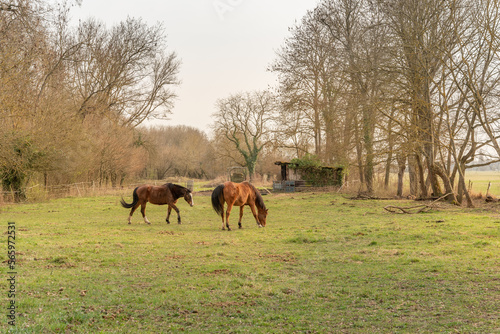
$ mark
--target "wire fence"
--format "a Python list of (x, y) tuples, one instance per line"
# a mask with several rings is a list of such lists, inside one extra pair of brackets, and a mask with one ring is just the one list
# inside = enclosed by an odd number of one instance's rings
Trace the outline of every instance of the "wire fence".
[[(46, 186), (41, 184), (37, 184), (26, 187), (19, 191), (0, 191), (0, 204), (16, 202), (16, 198), (22, 197), (30, 201), (40, 201), (57, 198), (68, 197), (87, 197), (107, 195), (119, 195), (133, 189), (138, 186), (145, 184), (157, 185), (161, 185), (167, 182), (163, 180), (148, 180), (144, 182), (140, 182), (128, 183), (117, 186), (99, 184), (98, 182), (81, 182), (68, 184), (52, 185)], [(192, 190), (194, 181), (192, 179), (187, 181), (177, 181), (176, 183), (186, 186)]]

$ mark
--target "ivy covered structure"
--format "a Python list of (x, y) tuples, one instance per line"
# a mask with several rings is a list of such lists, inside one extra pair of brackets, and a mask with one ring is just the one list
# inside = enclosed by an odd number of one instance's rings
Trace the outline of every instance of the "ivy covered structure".
[(320, 161), (313, 156), (311, 157), (306, 156), (305, 158), (299, 159), (294, 159), (290, 162), (276, 161), (275, 164), (281, 167), (281, 181), (274, 182), (273, 187), (274, 190), (292, 192), (297, 188), (310, 186), (314, 187), (335, 186), (341, 187), (343, 183), (344, 173), (344, 167), (340, 166), (323, 166)]

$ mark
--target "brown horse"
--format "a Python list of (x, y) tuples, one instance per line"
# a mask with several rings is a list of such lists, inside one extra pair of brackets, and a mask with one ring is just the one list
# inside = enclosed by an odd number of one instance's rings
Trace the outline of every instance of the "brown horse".
[(172, 208), (176, 211), (178, 218), (178, 223), (181, 224), (181, 219), (179, 211), (175, 204), (180, 197), (184, 197), (187, 203), (192, 207), (194, 204), (192, 194), (190, 190), (182, 186), (170, 183), (167, 183), (161, 186), (144, 185), (135, 188), (133, 192), (133, 202), (129, 204), (124, 201), (122, 197), (121, 204), (124, 208), (131, 208), (130, 214), (128, 218), (128, 223), (131, 224), (131, 217), (140, 204), (141, 208), (141, 212), (144, 219), (145, 223), (150, 224), (145, 214), (145, 209), (147, 202), (160, 205), (168, 204), (168, 214), (166, 219), (166, 223), (170, 224), (169, 218)]
[[(222, 230), (225, 230), (225, 225), (230, 232), (230, 229), (228, 221), (231, 210), (233, 206), (240, 206), (240, 213), (238, 225), (242, 228), (241, 222), (243, 214), (243, 209), (245, 205), (249, 205), (259, 227), (264, 227), (266, 224), (266, 219), (268, 211), (265, 206), (262, 196), (256, 188), (248, 182), (237, 183), (229, 182), (229, 181), (216, 187), (212, 193), (211, 199), (213, 208), (222, 219)], [(227, 203), (226, 216), (226, 223), (224, 226), (224, 202)], [(257, 207), (258, 213), (256, 212), (255, 207)]]

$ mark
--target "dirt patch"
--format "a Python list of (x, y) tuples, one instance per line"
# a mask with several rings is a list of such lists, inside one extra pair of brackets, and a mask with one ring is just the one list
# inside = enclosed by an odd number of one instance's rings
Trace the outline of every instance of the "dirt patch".
[(238, 302), (226, 302), (212, 303), (206, 304), (206, 306), (220, 308), (225, 308), (239, 306), (243, 306), (247, 305), (254, 306), (255, 304), (255, 302), (251, 301), (250, 302), (246, 301), (242, 301)]
[(202, 274), (205, 276), (216, 276), (220, 275), (229, 274), (230, 272), (230, 270), (228, 269), (217, 269), (207, 273)]
[(272, 262), (279, 262), (292, 263), (296, 263), (296, 259), (294, 255), (289, 253), (284, 253), (286, 254), (259, 254), (260, 259), (261, 258), (264, 258), (271, 259)]

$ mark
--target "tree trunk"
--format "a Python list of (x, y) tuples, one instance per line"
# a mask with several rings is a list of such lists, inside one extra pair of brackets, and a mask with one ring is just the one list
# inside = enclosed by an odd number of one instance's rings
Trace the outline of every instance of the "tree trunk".
[(426, 183), (425, 185), (424, 169), (421, 158), (419, 154), (415, 154), (416, 165), (418, 174), (418, 182), (420, 186), (421, 197), (423, 198), (427, 198), (428, 197), (428, 193)]
[(392, 159), (392, 149), (391, 149), (388, 154), (388, 155), (385, 168), (384, 187), (387, 190), (389, 186), (390, 176), (391, 165)]
[(474, 205), (471, 198), (469, 193), (466, 187), (465, 180), (465, 172), (464, 168), (461, 167), (463, 166), (459, 166), (458, 170), (459, 174), (459, 187), (461, 187), (466, 198), (468, 208), (472, 208), (475, 206)]
[[(361, 141), (359, 137), (359, 129), (355, 124), (355, 134), (356, 148), (357, 160), (359, 176), (361, 185), (365, 183), (364, 175), (363, 160), (363, 151)], [(357, 122), (357, 118), (356, 116), (356, 120)]]
[(316, 78), (314, 84), (315, 84), (314, 93), (313, 103), (314, 121), (314, 126), (315, 148), (315, 155), (321, 158), (321, 147), (322, 143), (321, 132), (321, 123), (320, 119), (319, 100), (319, 85), (317, 77)]
[[(335, 141), (335, 134), (334, 125), (329, 115), (325, 115), (324, 117), (325, 129), (325, 147), (324, 154), (325, 160), (327, 164), (331, 164), (335, 155), (334, 153)], [(337, 142), (337, 145), (340, 145), (340, 142)]]
[(413, 154), (408, 156), (409, 173), (410, 189), (410, 195), (416, 197), (418, 196), (418, 178), (415, 155)]
[[(390, 178), (390, 170), (392, 161), (393, 149), (392, 125), (393, 121), (392, 121), (394, 114), (395, 113), (394, 108), (392, 108), (387, 127), (388, 129), (388, 155), (386, 163), (385, 171), (384, 188), (388, 189)], [(399, 165), (399, 160), (398, 161), (398, 167)], [(397, 157), (398, 160), (400, 157)]]
[(434, 164), (433, 169), (433, 173), (441, 178), (443, 182), (445, 189), (446, 195), (447, 193), (446, 200), (449, 202), (454, 204), (458, 203), (458, 202), (453, 191), (450, 180), (448, 176), (440, 165), (436, 164)]
[(372, 194), (374, 190), (373, 182), (374, 170), (374, 164), (373, 141), (373, 124), (371, 115), (371, 111), (365, 109), (367, 108), (365, 105), (363, 115), (363, 140), (366, 153), (366, 160), (364, 168), (365, 170), (365, 178), (367, 189), (368, 194)]
[(257, 157), (254, 158), (250, 157), (250, 158), (246, 160), (247, 168), (249, 172), (250, 183), (251, 182), (253, 182), (255, 178), (255, 170)]
[(404, 173), (406, 166), (405, 161), (406, 163), (406, 158), (403, 154), (399, 154), (397, 155), (398, 169), (398, 176), (397, 193), (397, 197), (402, 197), (403, 193), (403, 189)]

